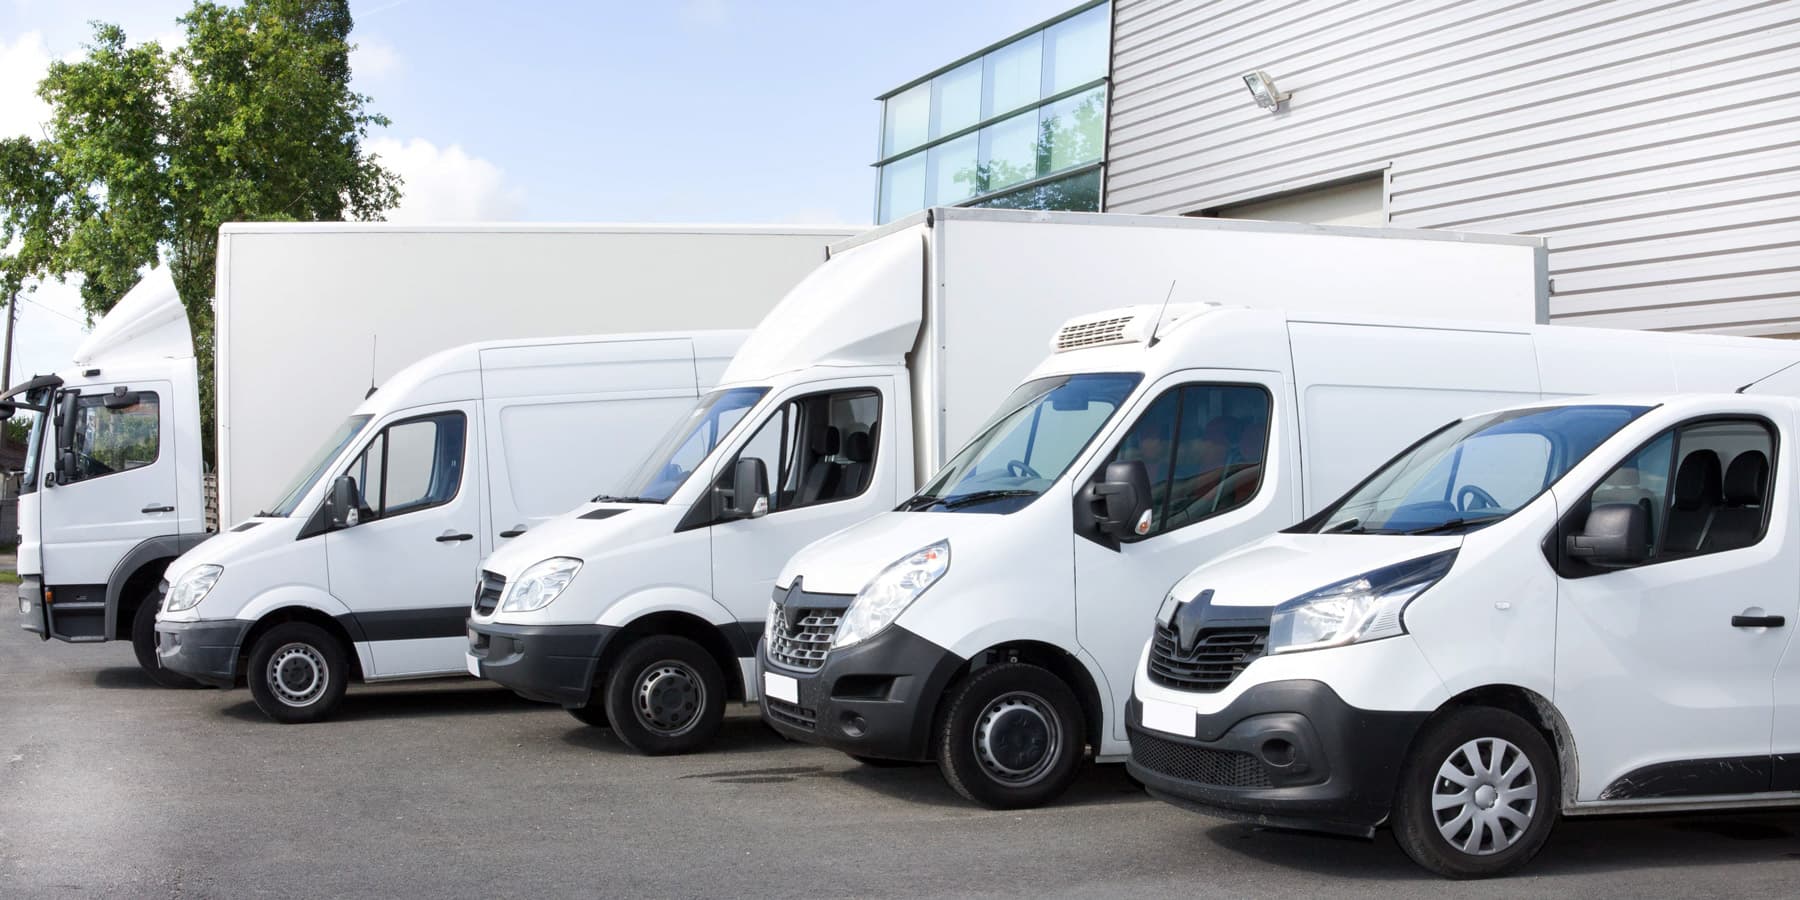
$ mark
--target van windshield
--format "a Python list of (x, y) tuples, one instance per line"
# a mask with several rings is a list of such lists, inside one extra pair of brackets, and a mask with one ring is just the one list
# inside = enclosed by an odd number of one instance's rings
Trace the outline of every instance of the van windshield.
[(1299, 533), (1408, 534), (1463, 533), (1504, 519), (1533, 500), (1604, 441), (1649, 409), (1641, 406), (1581, 405), (1503, 411), (1454, 422), (1404, 451), (1327, 510), (1290, 530)]
[[(19, 404), (13, 417), (7, 421), (8, 441), (16, 438), (15, 429), (23, 429), (25, 433), (24, 446), (25, 450), (19, 490), (19, 494), (28, 494), (36, 491), (38, 484), (40, 445), (46, 413)], [(51, 401), (51, 389), (40, 388), (30, 392), (22, 399), (23, 403), (45, 408)]]
[(1000, 412), (918, 493), (899, 507), (903, 510), (1010, 512), (1025, 506), (1055, 483), (1108, 421), (1142, 378), (1138, 373), (1097, 373), (1048, 377), (1029, 381), (1017, 388), (1000, 406)]
[(619, 495), (602, 494), (593, 499), (599, 501), (664, 503), (674, 494), (724, 437), (769, 390), (763, 387), (717, 390), (702, 397), (690, 414), (675, 425), (650, 453), (636, 471), (625, 479)]
[(257, 513), (256, 516), (288, 517), (292, 515), (300, 502), (317, 482), (330, 464), (355, 437), (370, 420), (372, 415), (351, 415), (333, 431), (323, 444), (303, 466), (298, 476), (292, 481), (271, 510)]

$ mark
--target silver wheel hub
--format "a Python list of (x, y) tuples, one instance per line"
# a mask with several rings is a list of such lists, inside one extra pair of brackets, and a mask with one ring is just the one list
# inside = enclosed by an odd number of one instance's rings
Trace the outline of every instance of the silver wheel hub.
[(694, 727), (706, 702), (704, 683), (695, 671), (680, 661), (664, 660), (645, 668), (639, 676), (635, 688), (635, 707), (639, 720), (645, 727), (662, 735), (671, 736), (682, 734)]
[(1434, 780), (1432, 811), (1439, 832), (1452, 847), (1468, 855), (1483, 856), (1500, 852), (1513, 846), (1531, 825), (1539, 804), (1539, 781), (1529, 759), (1520, 748), (1501, 738), (1476, 738), (1457, 747), (1441, 765)]
[(1000, 696), (990, 703), (976, 722), (973, 736), (976, 756), (986, 773), (996, 781), (1015, 787), (1029, 786), (1043, 779), (1054, 764), (1062, 743), (1062, 730), (1053, 709), (1043, 698), (1028, 692), (1015, 692)]
[(290, 643), (278, 648), (271, 656), (267, 667), (266, 680), (277, 700), (287, 706), (299, 708), (308, 706), (317, 701), (329, 687), (329, 669), (321, 653), (313, 646), (303, 643)]

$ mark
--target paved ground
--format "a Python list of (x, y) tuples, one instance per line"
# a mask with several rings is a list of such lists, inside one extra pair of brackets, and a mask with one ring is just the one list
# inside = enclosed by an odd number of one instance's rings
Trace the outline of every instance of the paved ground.
[(1526, 877), (1478, 884), (1448, 884), (1414, 869), (1385, 834), (1372, 843), (1263, 831), (1188, 814), (1146, 798), (1114, 767), (1091, 769), (1064, 804), (1025, 813), (985, 812), (962, 803), (929, 767), (871, 770), (835, 753), (783, 743), (748, 715), (731, 719), (717, 752), (671, 760), (630, 756), (606, 732), (473, 681), (351, 690), (342, 720), (308, 727), (265, 722), (244, 691), (170, 691), (152, 687), (134, 667), (129, 646), (43, 644), (0, 617), (0, 897), (498, 896), (1065, 896), (1600, 897), (1795, 896), (1800, 882), (1800, 813), (1563, 823)]

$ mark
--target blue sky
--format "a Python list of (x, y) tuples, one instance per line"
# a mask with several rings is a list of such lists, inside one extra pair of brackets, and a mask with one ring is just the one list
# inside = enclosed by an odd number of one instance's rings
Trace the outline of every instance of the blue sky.
[[(695, 0), (495, 3), (490, 0), (353, 0), (354, 85), (394, 122), (370, 143), (408, 182), (407, 197), (390, 219), (418, 221), (488, 220), (857, 224), (871, 222), (880, 93), (1078, 4), (1079, 0), (836, 0)], [(31, 91), (49, 60), (78, 54), (94, 19), (121, 24), (133, 41), (177, 38), (176, 17), (191, 7), (191, 0), (0, 0), (0, 134), (34, 133), (45, 112)], [(15, 377), (64, 367), (81, 331), (73, 289), (51, 283), (21, 307)]]

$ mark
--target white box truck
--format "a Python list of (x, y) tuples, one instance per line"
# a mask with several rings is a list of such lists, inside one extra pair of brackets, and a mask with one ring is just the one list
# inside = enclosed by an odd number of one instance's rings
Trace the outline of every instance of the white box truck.
[[(1254, 779), (1264, 771), (1245, 758), (1166, 742), (1142, 748), (1127, 742), (1127, 704), (1154, 615), (1172, 585), (1198, 563), (1300, 520), (1333, 500), (1375, 466), (1449, 417), (1506, 403), (1622, 389), (1733, 388), (1800, 362), (1800, 345), (1780, 340), (1200, 306), (1177, 309), (1151, 305), (1103, 312), (1072, 320), (1055, 333), (1052, 352), (998, 408), (988, 424), (905, 504), (798, 551), (776, 579), (759, 665), (765, 720), (782, 734), (865, 758), (934, 761), (960, 794), (992, 808), (1026, 808), (1058, 797), (1087, 758), (1122, 761), (1128, 750), (1183, 772)], [(1179, 634), (1168, 676), (1195, 691), (1216, 690), (1262, 652), (1268, 629), (1231, 618), (1241, 605), (1214, 607), (1215, 620)], [(1475, 485), (1443, 498), (1458, 516), (1472, 519), (1505, 502)], [(1505, 459), (1464, 459), (1466, 482)], [(1270, 584), (1284, 584), (1280, 556), (1268, 556)], [(1321, 288), (1339, 294), (1355, 284), (1340, 278)]]
[[(1544, 244), (1538, 239), (1155, 217), (956, 209), (932, 210), (834, 247), (831, 260), (802, 283), (757, 327), (720, 382), (612, 497), (576, 510), (498, 551), (486, 561), (471, 620), (470, 669), (529, 697), (560, 703), (585, 722), (609, 722), (623, 741), (644, 752), (678, 752), (699, 747), (715, 732), (728, 699), (757, 699), (754, 658), (778, 572), (789, 555), (821, 537), (894, 508), (966, 438), (1043, 355), (1043, 339), (1073, 315), (1117, 305), (1123, 297), (1158, 303), (1172, 294), (1250, 305), (1424, 314), (1527, 325), (1544, 317)], [(1095, 323), (1095, 341), (1111, 325)]]
[[(516, 225), (427, 226), (372, 223), (228, 224), (221, 229), (216, 295), (219, 522), (228, 527), (275, 502), (308, 453), (367, 393), (406, 365), (435, 352), (472, 341), (592, 333), (748, 328), (825, 258), (825, 245), (856, 229), (752, 226)], [(166, 269), (154, 269), (104, 318), (77, 352), (71, 369), (22, 383), (9, 394), (34, 424), (19, 507), (21, 624), (49, 638), (79, 643), (132, 638), (144, 669), (158, 677), (151, 610), (144, 609), (168, 562), (208, 536), (197, 374), (187, 320)], [(43, 410), (69, 406), (68, 423), (102, 445), (97, 456), (49, 437)], [(109, 472), (92, 468), (104, 456)]]

